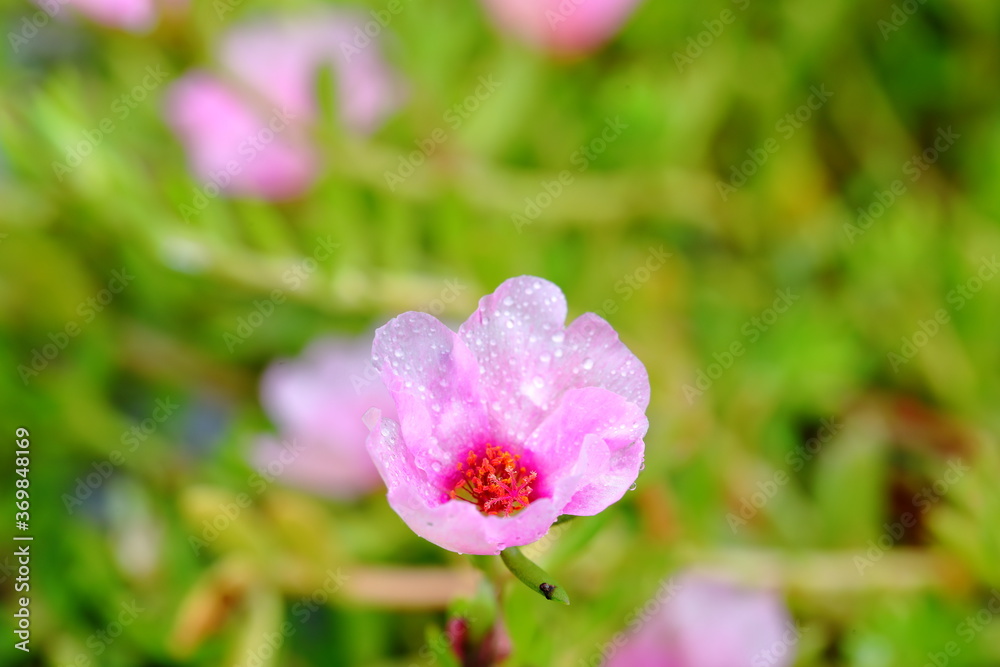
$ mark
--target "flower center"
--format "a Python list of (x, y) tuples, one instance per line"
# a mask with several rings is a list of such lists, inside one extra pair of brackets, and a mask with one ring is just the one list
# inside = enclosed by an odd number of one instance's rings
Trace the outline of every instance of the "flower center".
[(487, 445), (484, 456), (480, 457), (473, 450), (469, 451), (464, 463), (460, 460), (456, 465), (460, 475), (450, 493), (451, 498), (474, 503), (483, 514), (509, 516), (527, 506), (530, 502), (533, 490), (530, 484), (538, 476), (535, 471), (528, 472), (526, 467), (519, 465), (520, 455), (513, 455), (508, 451), (499, 446)]

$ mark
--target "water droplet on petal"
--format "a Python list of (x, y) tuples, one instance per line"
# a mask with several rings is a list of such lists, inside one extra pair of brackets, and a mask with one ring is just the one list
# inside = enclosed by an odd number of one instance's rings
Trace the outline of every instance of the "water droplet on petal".
[(509, 296), (508, 296), (504, 298), (502, 303), (506, 306), (510, 306), (514, 303), (513, 299)]
[(506, 322), (506, 326), (508, 329), (512, 329), (514, 325), (513, 321), (509, 319)]
[(582, 366), (584, 370), (590, 370), (594, 367), (594, 362), (591, 358), (587, 358), (582, 362)]
[(565, 337), (564, 333), (560, 331), (552, 335), (552, 341), (555, 343), (562, 343)]
[(632, 491), (636, 490), (637, 486), (637, 483), (632, 483), (632, 484), (629, 489), (631, 491)]
[(541, 376), (536, 376), (533, 380), (534, 387), (541, 388), (545, 385), (543, 378), (539, 377)]

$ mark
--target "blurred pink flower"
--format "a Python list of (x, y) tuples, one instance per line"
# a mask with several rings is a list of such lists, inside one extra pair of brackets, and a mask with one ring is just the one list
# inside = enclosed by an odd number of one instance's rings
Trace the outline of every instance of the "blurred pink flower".
[(612, 38), (628, 19), (641, 0), (483, 0), (486, 8), (499, 28), (536, 48), (560, 54), (570, 54), (594, 50)]
[(660, 589), (659, 610), (649, 617), (640, 617), (641, 625), (622, 644), (617, 637), (605, 651), (609, 656), (603, 667), (787, 667), (793, 663), (800, 632), (792, 620), (780, 597), (776, 593), (740, 588), (691, 573), (679, 575)]
[(155, 24), (160, 13), (161, 6), (179, 6), (187, 4), (186, 0), (131, 0), (52, 0), (48, 3), (36, 0), (36, 3), (46, 9), (54, 4), (61, 5), (68, 5), (92, 20), (110, 27), (137, 32), (149, 31)]
[(402, 83), (384, 62), (374, 42), (358, 49), (355, 29), (362, 25), (362, 19), (352, 14), (327, 11), (304, 16), (257, 19), (234, 28), (221, 40), (218, 57), (225, 76), (199, 71), (188, 73), (175, 83), (167, 95), (166, 118), (186, 148), (192, 169), (199, 177), (231, 195), (283, 199), (301, 195), (316, 179), (322, 161), (309, 133), (320, 111), (315, 87), (321, 68), (331, 68), (340, 120), (348, 130), (359, 133), (373, 132), (402, 100)]
[(529, 544), (541, 538), (560, 514), (594, 515), (620, 499), (636, 480), (643, 458), (650, 384), (644, 366), (625, 346), (607, 322), (588, 312), (566, 327), (567, 304), (558, 286), (539, 278), (524, 276), (508, 280), (480, 301), (478, 310), (454, 333), (429, 314), (410, 312), (396, 317), (376, 332), (372, 356), (395, 402), (399, 423), (373, 409), (366, 416), (369, 450), (387, 486), (389, 504), (418, 536), (458, 553), (495, 554), (507, 547)]
[(187, 74), (173, 84), (167, 98), (167, 114), (171, 124), (186, 146), (193, 171), (202, 179), (212, 182), (232, 195), (243, 196), (257, 195), (269, 199), (281, 199), (295, 196), (311, 183), (319, 163), (318, 156), (295, 123), (296, 118), (286, 115), (280, 108), (272, 110), (270, 117), (243, 98), (236, 89), (208, 72), (196, 71)]
[(362, 420), (365, 411), (373, 405), (392, 414), (392, 399), (370, 366), (370, 347), (367, 341), (344, 339), (322, 339), (311, 344), (298, 359), (274, 362), (265, 372), (261, 382), (261, 397), (264, 408), (279, 430), (280, 439), (266, 435), (258, 441), (252, 456), (255, 466), (288, 484), (331, 497), (346, 499), (362, 495), (381, 486), (379, 475), (365, 447), (367, 432)]

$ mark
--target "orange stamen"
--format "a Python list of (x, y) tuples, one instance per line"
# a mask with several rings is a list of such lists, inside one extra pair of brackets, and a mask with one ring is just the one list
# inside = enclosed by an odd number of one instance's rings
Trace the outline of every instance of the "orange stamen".
[(470, 450), (464, 462), (457, 462), (457, 469), (461, 474), (449, 494), (452, 499), (464, 500), (475, 504), (481, 512), (487, 515), (499, 515), (508, 516), (524, 508), (530, 503), (533, 490), (530, 484), (537, 478), (537, 473), (519, 465), (520, 455), (514, 455), (499, 446), (487, 445), (485, 455), (480, 459), (474, 451)]

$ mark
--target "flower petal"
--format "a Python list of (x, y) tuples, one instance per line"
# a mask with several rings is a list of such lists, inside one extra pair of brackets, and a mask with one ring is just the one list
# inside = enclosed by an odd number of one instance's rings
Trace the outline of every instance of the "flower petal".
[(546, 498), (532, 503), (526, 508), (511, 517), (487, 516), (480, 513), (474, 504), (459, 500), (452, 500), (436, 505), (429, 503), (410, 487), (401, 486), (388, 493), (389, 504), (417, 535), (443, 548), (460, 553), (495, 555), (508, 546), (522, 546), (536, 541), (542, 537), (558, 517), (558, 512), (553, 501)]
[[(648, 428), (648, 420), (637, 405), (606, 389), (591, 387), (567, 390), (558, 406), (529, 438), (526, 448), (540, 469), (539, 492), (546, 493), (545, 484), (582, 465), (587, 471), (581, 475), (581, 486), (575, 487), (573, 495), (561, 512), (579, 515), (594, 515), (621, 498), (636, 479), (643, 459), (644, 445), (642, 439)], [(600, 449), (592, 440), (600, 442), (604, 454), (599, 453)]]
[(542, 420), (557, 388), (550, 383), (553, 339), (561, 337), (567, 310), (565, 299), (558, 287), (550, 282), (528, 275), (504, 281), (493, 294), (481, 298), (478, 308), (459, 329), (459, 334), (478, 359), (484, 371), (482, 381), (491, 394), (490, 414), (509, 440), (522, 441)]
[(412, 495), (430, 503), (440, 501), (442, 493), (430, 483), (423, 471), (418, 468), (402, 437), (399, 424), (393, 420), (383, 417), (380, 410), (373, 408), (364, 415), (364, 422), (369, 429), (369, 433), (366, 444), (369, 453), (391, 496), (396, 489), (406, 487)]
[[(780, 597), (773, 592), (742, 588), (695, 573), (685, 573), (677, 577), (670, 589), (677, 589), (666, 599), (661, 599), (662, 607), (613, 659), (608, 662), (608, 667), (628, 667), (652, 665), (697, 665), (701, 667), (726, 667), (764, 663), (778, 667), (786, 667), (795, 661), (795, 649), (789, 642), (795, 639), (797, 631)], [(778, 653), (774, 649), (782, 646), (786, 649)]]
[[(222, 188), (228, 194), (238, 196), (258, 196), (270, 199), (285, 199), (299, 195), (310, 185), (318, 169), (318, 155), (309, 144), (297, 136), (298, 130), (291, 127), (273, 137), (272, 141), (250, 155), (246, 155), (246, 146), (264, 130), (270, 131), (269, 124), (275, 117), (269, 119), (226, 82), (207, 72), (193, 70), (172, 84), (166, 96), (165, 114), (167, 121), (184, 145), (192, 170), (199, 179)], [(225, 174), (228, 180), (224, 184), (219, 174)]]
[(363, 49), (349, 49), (370, 17), (355, 12), (335, 11), (314, 11), (297, 15), (278, 14), (262, 16), (239, 24), (221, 38), (219, 59), (224, 66), (274, 104), (278, 105), (299, 122), (312, 122), (318, 113), (319, 106), (316, 96), (316, 77), (322, 67), (333, 67), (338, 111), (347, 129), (363, 133), (373, 132), (401, 101), (403, 85), (384, 60), (375, 38)]
[(326, 496), (339, 499), (351, 499), (372, 491), (382, 486), (379, 477), (364, 446), (364, 438), (360, 439), (356, 446), (342, 446), (337, 440), (326, 438), (312, 439), (294, 436), (284, 441), (268, 436), (258, 437), (252, 452), (252, 460), (255, 468), (279, 479), (284, 483)]
[(480, 372), (476, 359), (458, 336), (433, 317), (425, 313), (408, 312), (392, 320), (377, 331), (373, 348), (373, 359), (395, 403), (406, 445), (416, 464), (444, 486), (445, 477), (452, 472), (456, 460), (471, 448), (487, 442), (492, 434), (479, 381)]
[(567, 375), (561, 380), (567, 386), (583, 387), (587, 386), (602, 387), (623, 397), (636, 405), (643, 411), (648, 407), (650, 394), (649, 377), (644, 365), (620, 340), (617, 333), (607, 321), (593, 313), (583, 313), (567, 327), (562, 362), (558, 370)]
[(591, 386), (604, 388), (623, 396), (643, 409), (649, 404), (649, 381), (645, 368), (620, 340), (612, 327), (597, 315), (585, 314), (564, 329), (567, 308), (564, 296), (557, 286), (540, 278), (523, 276), (504, 281), (494, 293), (483, 298), (477, 310), (459, 329), (459, 334), (475, 355), (484, 371), (482, 381), (490, 395), (489, 409), (492, 420), (510, 441), (521, 442), (539, 425), (567, 389)]

